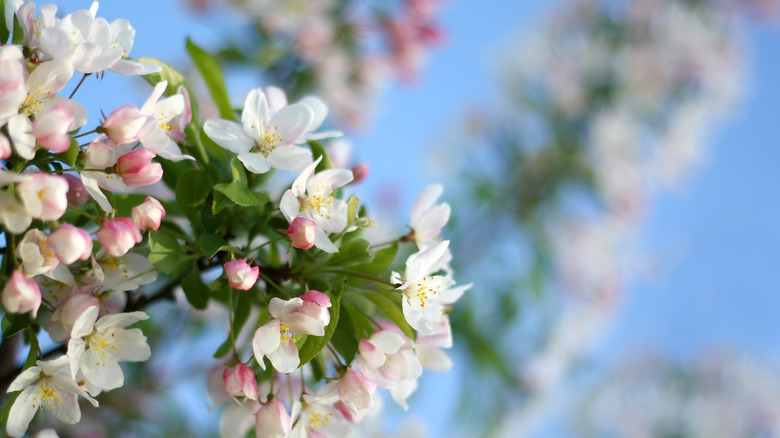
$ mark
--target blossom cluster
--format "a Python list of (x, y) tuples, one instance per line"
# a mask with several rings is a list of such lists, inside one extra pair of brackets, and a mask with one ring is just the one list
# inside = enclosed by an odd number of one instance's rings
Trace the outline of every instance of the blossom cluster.
[[(320, 374), (331, 370), (339, 376), (318, 387), (315, 381), (291, 374), (302, 368), (301, 350), (307, 347), (308, 337), (322, 337), (343, 327), (332, 327), (334, 308), (348, 309), (348, 305), (333, 302), (338, 295), (311, 289), (296, 297), (285, 299), (274, 297), (268, 303), (266, 320), (253, 332), (249, 362), (240, 360), (242, 345), (236, 342), (233, 357), (215, 367), (215, 373), (223, 379), (210, 385), (212, 401), (219, 403), (231, 397), (240, 403), (229, 403), (222, 420), (222, 436), (242, 437), (255, 425), (257, 437), (343, 437), (355, 432), (352, 426), (373, 410), (376, 387), (388, 389), (396, 402), (407, 409), (406, 399), (415, 389), (423, 370), (446, 371), (453, 365), (444, 350), (453, 346), (448, 314), (450, 307), (471, 285), (456, 286), (450, 266), (449, 241), (442, 241), (439, 236), (449, 219), (450, 209), (446, 203), (435, 204), (444, 189), (437, 184), (424, 189), (413, 207), (409, 224), (412, 232), (394, 242), (390, 249), (394, 255), (399, 242), (414, 243), (418, 250), (406, 258), (405, 271), (392, 273), (389, 280), (368, 276), (374, 283), (390, 286), (383, 293), (395, 293), (399, 299), (401, 319), (381, 320), (368, 319), (362, 328), (353, 319), (351, 331), (359, 328), (366, 334), (350, 349), (331, 343), (325, 364), (318, 364)], [(338, 253), (339, 249), (329, 235), (359, 228), (359, 221), (349, 203), (334, 196), (336, 190), (346, 187), (353, 179), (352, 170), (333, 168), (316, 171), (324, 156), (313, 159), (310, 151), (294, 144), (302, 139), (341, 134), (336, 132), (328, 134), (312, 132), (320, 127), (323, 117), (313, 112), (326, 106), (312, 97), (291, 105), (273, 103), (270, 96), (284, 96), (279, 89), (250, 91), (246, 99), (240, 123), (214, 118), (205, 121), (204, 131), (215, 143), (234, 153), (251, 173), (266, 173), (271, 168), (301, 172), (280, 198), (279, 210), (290, 225), (286, 232), (291, 246), (303, 250), (315, 248), (324, 253)], [(224, 271), (231, 288), (250, 292), (258, 281), (261, 269), (243, 258), (225, 263)], [(266, 358), (274, 372), (262, 392), (254, 370), (267, 370)], [(378, 292), (371, 292), (381, 300), (389, 299)], [(341, 270), (346, 276), (363, 274)], [(286, 389), (292, 387), (298, 392), (292, 395)]]
[[(136, 30), (124, 19), (108, 22), (97, 16), (98, 4), (63, 16), (56, 6), (7, 1), (5, 30), (12, 43), (0, 46), (0, 224), (3, 237), (2, 269), (3, 338), (23, 337), (29, 346), (28, 359), (9, 380), (6, 431), (11, 437), (23, 436), (40, 408), (66, 425), (81, 421), (80, 396), (96, 407), (101, 394), (125, 387), (125, 372), (119, 362), (146, 362), (155, 344), (148, 327), (164, 327), (165, 320), (155, 320), (153, 303), (184, 297), (180, 311), (222, 309), (220, 322), (230, 333), (216, 352), (221, 382), (211, 393), (215, 402), (232, 397), (223, 419), (222, 436), (243, 436), (255, 424), (257, 437), (346, 437), (377, 404), (377, 387), (385, 388), (404, 408), (424, 369), (447, 371), (453, 365), (444, 350), (453, 346), (449, 316), (452, 304), (471, 286), (455, 285), (449, 242), (439, 237), (451, 214), (447, 203), (436, 204), (444, 189), (436, 184), (425, 189), (411, 211), (409, 234), (377, 246), (360, 237), (365, 228), (377, 227), (356, 196), (345, 196), (364, 175), (337, 166), (320, 141), (332, 142), (343, 133), (324, 129), (329, 109), (322, 99), (311, 95), (290, 104), (283, 89), (271, 86), (250, 91), (239, 115), (229, 107), (200, 123), (198, 104), (184, 76), (165, 63), (149, 58), (129, 58)], [(90, 126), (90, 110), (74, 98), (87, 79), (113, 73), (142, 77), (154, 87), (142, 105), (121, 105)], [(219, 69), (216, 59), (190, 41), (186, 45), (195, 65)], [(229, 102), (221, 76), (202, 73), (215, 101)], [(39, 339), (49, 338), (57, 347), (45, 352)], [(252, 330), (251, 340), (242, 335), (242, 329)]]

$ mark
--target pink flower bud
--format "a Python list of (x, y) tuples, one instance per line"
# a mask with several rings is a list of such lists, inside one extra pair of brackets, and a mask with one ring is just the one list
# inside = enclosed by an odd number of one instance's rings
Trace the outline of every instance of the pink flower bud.
[(377, 385), (362, 374), (350, 368), (347, 371), (338, 382), (338, 387), (340, 402), (335, 405), (348, 420), (354, 422), (359, 420), (365, 412), (373, 407), (373, 400), (372, 396), (376, 389)]
[(17, 184), (17, 190), (27, 211), (32, 217), (41, 219), (45, 221), (57, 220), (64, 214), (67, 208), (67, 201), (68, 183), (64, 178), (54, 175), (48, 175), (42, 172), (32, 174), (32, 177)]
[(59, 261), (65, 264), (69, 264), (73, 263), (77, 260), (87, 260), (92, 254), (93, 243), (88, 233), (80, 228), (68, 224), (64, 224), (51, 234), (47, 240), (47, 244), (52, 248)]
[(368, 164), (364, 162), (360, 162), (355, 165), (351, 169), (353, 173), (353, 179), (352, 183), (355, 184), (361, 182), (366, 179), (370, 171), (370, 168)]
[(37, 116), (32, 124), (33, 134), (39, 144), (49, 151), (56, 153), (61, 153), (67, 151), (71, 144), (71, 138), (68, 133), (74, 123), (75, 111), (69, 103), (62, 102), (55, 105), (45, 112)]
[(0, 133), (0, 159), (6, 159), (11, 156), (13, 152), (10, 141), (8, 139), (5, 135)]
[(133, 222), (129, 219), (121, 217), (114, 220), (105, 220), (101, 226), (97, 233), (97, 237), (107, 252), (111, 255), (117, 257), (124, 255), (132, 248), (141, 241), (141, 236), (140, 232)]
[(25, 313), (31, 310), (33, 318), (35, 318), (42, 301), (40, 290), (36, 282), (31, 279), (26, 278), (19, 270), (13, 272), (10, 280), (3, 290), (2, 297), (2, 303), (5, 310), (11, 313)]
[(89, 169), (104, 169), (114, 166), (120, 153), (117, 148), (117, 145), (108, 138), (100, 137), (88, 145), (85, 155), (85, 166)]
[(256, 438), (286, 438), (290, 433), (292, 424), (290, 417), (282, 403), (277, 400), (273, 400), (260, 408), (256, 414)]
[(112, 112), (103, 123), (101, 129), (112, 141), (118, 145), (133, 143), (139, 140), (140, 136), (146, 125), (152, 118), (144, 114), (135, 106), (131, 105), (127, 105), (119, 108)]
[(332, 306), (329, 296), (319, 291), (311, 290), (299, 297), (303, 300), (303, 306), (296, 312), (303, 313), (316, 319), (324, 326), (328, 325), (330, 321), (330, 315), (328, 309)]
[(234, 397), (244, 396), (253, 400), (257, 400), (259, 396), (259, 391), (253, 368), (240, 363), (234, 367), (225, 369), (222, 376), (225, 389), (227, 393)]
[(251, 289), (257, 280), (259, 273), (259, 266), (252, 267), (243, 259), (230, 261), (224, 264), (224, 269), (231, 287), (242, 290), (247, 290)]
[(167, 213), (161, 203), (154, 198), (148, 196), (144, 202), (144, 203), (133, 208), (131, 214), (132, 219), (136, 226), (142, 231), (149, 229), (156, 231), (158, 230), (162, 220)]
[(114, 171), (121, 177), (127, 186), (131, 187), (142, 186), (152, 184), (161, 180), (163, 173), (162, 166), (158, 163), (152, 163), (151, 161), (155, 156), (155, 154), (145, 149), (139, 149), (124, 155), (120, 157), (114, 167)]
[(62, 174), (63, 178), (68, 182), (67, 200), (69, 205), (74, 206), (80, 206), (89, 201), (90, 197), (83, 184), (80, 178), (70, 174)]
[[(92, 307), (100, 305), (100, 301), (91, 294), (85, 293), (77, 293), (68, 297), (55, 312), (52, 318), (53, 321), (59, 321), (64, 327), (68, 335), (72, 330), (75, 322), (86, 310)], [(96, 312), (94, 316), (97, 320), (98, 313)], [(91, 322), (94, 324), (94, 320)]]
[(288, 229), (286, 233), (289, 237), (294, 247), (306, 250), (311, 248), (314, 245), (316, 228), (316, 221), (301, 217), (296, 217)]

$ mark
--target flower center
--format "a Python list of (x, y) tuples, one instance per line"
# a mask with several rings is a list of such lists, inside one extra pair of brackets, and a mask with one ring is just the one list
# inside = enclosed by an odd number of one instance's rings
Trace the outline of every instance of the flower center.
[(407, 288), (404, 292), (408, 298), (414, 302), (418, 303), (421, 307), (425, 309), (426, 301), (432, 297), (438, 294), (439, 286), (430, 284), (434, 277), (424, 277), (421, 281)]
[(48, 382), (51, 376), (42, 376), (40, 383), (38, 385), (38, 396), (34, 397), (32, 407), (35, 409), (45, 402), (50, 409), (54, 407), (52, 401), (59, 403), (62, 401), (59, 392), (63, 392), (62, 388), (49, 387)]
[(44, 92), (40, 84), (35, 91), (26, 95), (25, 100), (20, 109), (20, 113), (24, 114), (28, 117), (34, 116), (40, 113), (44, 105), (44, 101), (50, 99), (51, 92), (49, 91)]
[(259, 152), (263, 153), (263, 155), (267, 157), (275, 148), (277, 144), (281, 143), (283, 139), (278, 133), (278, 126), (270, 126), (265, 122), (262, 123), (258, 130), (255, 124), (250, 127), (257, 135), (255, 142), (255, 149)]
[(96, 363), (99, 365), (106, 366), (106, 362), (107, 358), (112, 361), (116, 359), (110, 353), (111, 350), (118, 350), (118, 348), (115, 344), (121, 341), (113, 331), (109, 333), (94, 333), (87, 338), (87, 347), (91, 350), (96, 352), (100, 361)]
[(310, 416), (308, 429), (311, 431), (316, 431), (319, 429), (323, 429), (327, 428), (327, 427), (332, 415), (331, 413), (324, 414), (322, 413), (315, 413)]

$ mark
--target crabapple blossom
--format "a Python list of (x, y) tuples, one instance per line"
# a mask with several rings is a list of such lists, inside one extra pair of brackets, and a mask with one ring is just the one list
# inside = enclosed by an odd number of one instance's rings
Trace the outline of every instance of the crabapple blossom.
[(330, 253), (337, 252), (338, 248), (328, 238), (327, 233), (343, 231), (347, 225), (347, 204), (343, 200), (334, 198), (332, 194), (334, 190), (351, 182), (353, 178), (352, 172), (344, 169), (330, 169), (314, 174), (315, 168), (323, 157), (319, 157), (316, 161), (307, 167), (295, 180), (291, 189), (287, 190), (282, 197), (280, 204), (280, 209), (290, 224), (298, 216), (312, 220), (317, 224), (314, 243), (319, 249)]
[(328, 310), (332, 305), (330, 298), (327, 294), (314, 290), (310, 290), (300, 297), (304, 304), (294, 313), (301, 315), (305, 315), (313, 319), (323, 327), (328, 325), (330, 322), (330, 314)]
[(67, 265), (73, 263), (77, 260), (85, 260), (89, 259), (92, 253), (93, 243), (88, 233), (82, 229), (69, 224), (63, 224), (48, 236), (47, 243), (53, 250), (60, 262)]
[(91, 287), (100, 290), (117, 290), (124, 291), (137, 289), (141, 285), (151, 283), (157, 279), (157, 272), (145, 256), (132, 252), (117, 257), (110, 254), (104, 249), (97, 253), (93, 259), (92, 268), (87, 274), (85, 278), (91, 279)]
[(421, 192), (412, 207), (410, 215), (410, 226), (412, 231), (406, 239), (416, 242), (420, 249), (425, 249), (438, 241), (442, 228), (447, 224), (450, 214), (450, 206), (446, 203), (433, 205), (443, 192), (443, 186), (436, 184), (428, 186)]
[(352, 428), (348, 421), (334, 405), (338, 400), (338, 392), (333, 390), (335, 385), (323, 385), (314, 395), (303, 395), (303, 403), (296, 401), (292, 406), (292, 418), (296, 419), (290, 435), (291, 438), (339, 438), (352, 436)]
[(407, 407), (405, 399), (416, 387), (416, 381), (422, 373), (422, 366), (415, 354), (413, 341), (404, 335), (393, 330), (381, 330), (374, 333), (367, 339), (362, 339), (359, 344), (359, 354), (357, 358), (357, 363), (360, 370), (365, 376), (379, 386), (390, 390), (393, 397), (397, 403), (406, 409)]
[(316, 224), (313, 220), (302, 217), (295, 217), (285, 234), (289, 236), (292, 246), (301, 249), (307, 250), (314, 246), (314, 243), (316, 231)]
[(125, 254), (138, 243), (142, 240), (140, 232), (136, 226), (130, 219), (120, 217), (113, 220), (104, 220), (100, 228), (97, 233), (97, 238), (109, 254), (115, 257), (119, 257)]
[(133, 208), (131, 212), (131, 217), (135, 225), (142, 231), (149, 229), (156, 231), (159, 229), (162, 220), (167, 213), (161, 203), (152, 197), (147, 197), (143, 203)]
[(184, 138), (183, 129), (192, 117), (188, 95), (180, 89), (178, 94), (159, 100), (166, 89), (168, 82), (162, 81), (156, 84), (150, 96), (141, 108), (140, 113), (148, 117), (145, 125), (141, 130), (139, 138), (144, 148), (163, 158), (173, 161), (179, 161), (184, 159), (195, 160), (190, 155), (184, 155), (174, 140), (179, 140)]
[(88, 382), (101, 390), (108, 390), (120, 387), (124, 384), (124, 376), (118, 361), (146, 361), (151, 355), (150, 349), (142, 332), (139, 328), (127, 329), (126, 327), (138, 321), (148, 319), (148, 315), (140, 311), (103, 316), (95, 322), (94, 317), (98, 311), (98, 307), (90, 307), (75, 321), (68, 346), (68, 356), (71, 361), (71, 371), (74, 376), (80, 370)]
[(311, 296), (309, 306), (305, 307), (303, 298), (294, 298), (285, 301), (278, 298), (272, 298), (269, 304), (269, 313), (274, 319), (256, 330), (253, 341), (253, 349), (255, 357), (262, 368), (266, 369), (262, 358), (267, 356), (276, 370), (283, 373), (290, 373), (297, 369), (300, 362), (298, 355), (298, 350), (293, 339), (294, 334), (307, 334), (317, 336), (324, 336), (324, 328), (329, 322), (329, 313), (326, 321), (321, 312), (323, 307), (329, 307), (330, 302), (318, 297)]
[(228, 278), (229, 285), (234, 288), (242, 290), (248, 290), (252, 288), (256, 282), (259, 275), (259, 267), (257, 266), (252, 267), (244, 259), (238, 259), (225, 263), (224, 267), (225, 273)]
[(253, 400), (258, 400), (259, 394), (258, 385), (255, 377), (254, 370), (250, 367), (241, 363), (239, 363), (233, 367), (229, 367), (224, 369), (222, 377), (224, 386), (228, 394), (235, 398), (243, 396)]
[(17, 253), (22, 262), (23, 271), (27, 275), (31, 277), (41, 274), (47, 274), (52, 272), (59, 264), (59, 260), (51, 247), (46, 244), (48, 237), (45, 233), (37, 229), (31, 229), (25, 235), (17, 247)]
[(299, 103), (287, 106), (271, 113), (266, 96), (261, 89), (254, 89), (247, 96), (242, 114), (242, 124), (215, 118), (208, 119), (203, 126), (204, 132), (215, 142), (222, 147), (236, 154), (249, 171), (255, 173), (266, 173), (272, 168), (291, 171), (299, 171), (307, 166), (312, 160), (310, 150), (295, 145), (307, 131), (314, 118), (314, 112), (307, 106)]
[(359, 422), (365, 413), (373, 408), (373, 394), (375, 393), (377, 385), (365, 376), (350, 367), (339, 380), (338, 385), (339, 401), (335, 405), (346, 419), (353, 422)]
[(40, 360), (33, 366), (23, 371), (8, 387), (8, 392), (22, 391), (19, 395), (10, 409), (6, 426), (6, 431), (10, 437), (21, 437), (26, 431), (30, 422), (37, 411), (42, 408), (59, 420), (68, 424), (76, 424), (82, 416), (76, 396), (81, 396), (87, 399), (93, 406), (98, 407), (98, 402), (88, 395), (74, 380), (69, 368), (70, 362), (68, 356), (62, 356), (56, 359), (47, 361)]
[[(424, 335), (433, 333), (433, 325), (445, 317), (442, 312), (443, 303), (441, 294), (456, 283), (449, 276), (433, 275), (441, 261), (448, 251), (449, 241), (442, 241), (424, 250), (414, 254), (407, 259), (405, 277), (403, 277), (394, 271), (391, 281), (395, 284), (402, 284), (396, 288), (403, 292), (403, 313), (410, 326)], [(453, 301), (448, 295), (447, 301)]]
[(287, 438), (290, 433), (292, 424), (291, 419), (284, 406), (279, 400), (273, 399), (259, 409), (255, 415), (256, 421), (256, 438)]
[(59, 219), (65, 212), (67, 208), (67, 202), (68, 182), (63, 178), (56, 175), (49, 175), (42, 172), (32, 174), (32, 177), (17, 184), (17, 191), (28, 213), (34, 218), (38, 218), (47, 221), (51, 221)]
[(10, 280), (2, 291), (2, 303), (5, 310), (11, 313), (22, 313), (31, 312), (33, 319), (37, 316), (38, 310), (41, 304), (41, 293), (37, 284), (34, 280), (26, 278), (20, 271), (17, 270), (12, 273)]

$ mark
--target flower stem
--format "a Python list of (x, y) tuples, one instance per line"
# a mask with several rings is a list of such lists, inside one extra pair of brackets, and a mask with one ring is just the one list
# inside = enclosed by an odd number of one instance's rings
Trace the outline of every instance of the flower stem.
[(329, 269), (320, 269), (319, 272), (324, 272), (340, 274), (367, 279), (374, 282), (383, 284), (395, 287), (396, 285), (391, 282), (378, 277), (360, 272), (333, 268)]
[(91, 75), (91, 73), (85, 73), (82, 77), (78, 84), (69, 97), (71, 100), (76, 93), (87, 77)]

